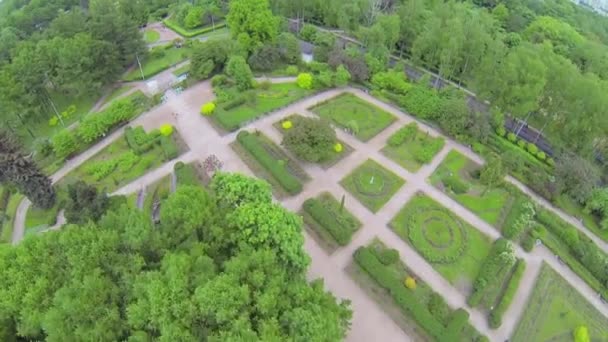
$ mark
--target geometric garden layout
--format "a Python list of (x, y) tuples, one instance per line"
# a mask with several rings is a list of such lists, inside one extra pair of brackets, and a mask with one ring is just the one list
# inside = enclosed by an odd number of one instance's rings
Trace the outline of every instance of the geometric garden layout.
[[(211, 100), (210, 82), (204, 82), (168, 99), (164, 105), (134, 120), (148, 128), (169, 120), (179, 131), (190, 150), (168, 166), (157, 169), (118, 190), (117, 194), (131, 193), (166, 176), (176, 161), (196, 162), (213, 153), (220, 158), (226, 171), (252, 174), (270, 180), (276, 198), (287, 208), (302, 215), (306, 226), (306, 249), (312, 259), (309, 277), (325, 279), (325, 286), (337, 296), (352, 300), (353, 317), (348, 339), (390, 341), (414, 339), (480, 341), (485, 337), (492, 341), (571, 341), (573, 328), (585, 324), (593, 341), (607, 339), (608, 307), (597, 299), (597, 294), (542, 246), (537, 246), (530, 254), (515, 246), (514, 252), (517, 262), (526, 262), (520, 282), (516, 282), (510, 305), (506, 305), (501, 324), (497, 329), (490, 329), (488, 315), (509, 290), (509, 278), (516, 268), (495, 276), (502, 281), (485, 293), (480, 305), (470, 306), (467, 302), (472, 293), (476, 278), (500, 236), (499, 222), (507, 217), (503, 210), (502, 193), (488, 192), (499, 204), (488, 210), (469, 196), (450, 194), (441, 181), (456, 182), (452, 178), (460, 165), (480, 164), (481, 160), (467, 148), (448, 139), (406, 114), (359, 90), (349, 88), (329, 90), (303, 99), (245, 125), (237, 132), (220, 131), (211, 119), (197, 113), (202, 104)], [(344, 150), (331, 163), (315, 164), (299, 161), (281, 145), (283, 129), (280, 123), (295, 115), (330, 119)], [(262, 146), (262, 150), (282, 165), (288, 174), (278, 175), (266, 171), (242, 144), (243, 140)], [(286, 191), (281, 185), (302, 183), (301, 191)], [(352, 121), (359, 127), (356, 133), (348, 128)]]

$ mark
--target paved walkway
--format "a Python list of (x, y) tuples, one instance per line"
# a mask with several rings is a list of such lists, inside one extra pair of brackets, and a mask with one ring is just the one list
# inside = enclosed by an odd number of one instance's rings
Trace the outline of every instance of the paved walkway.
[[(567, 267), (559, 263), (553, 255), (541, 245), (531, 253), (526, 253), (517, 246), (515, 253), (527, 263), (525, 276), (500, 328), (494, 331), (488, 327), (486, 313), (466, 306), (466, 295), (449, 283), (424, 259), (389, 229), (387, 224), (416, 192), (423, 192), (493, 239), (500, 237), (499, 232), (474, 214), (428, 183), (427, 179), (450, 151), (455, 148), (477, 162), (484, 162), (481, 158), (462, 145), (448, 139), (443, 149), (430, 164), (424, 166), (416, 173), (409, 172), (379, 152), (391, 134), (415, 119), (397, 109), (353, 88), (330, 90), (302, 100), (266, 116), (248, 125), (246, 129), (258, 129), (279, 144), (282, 135), (271, 125), (282, 118), (295, 113), (314, 117), (307, 109), (315, 104), (336, 96), (345, 91), (351, 92), (396, 116), (397, 121), (365, 144), (341, 130), (337, 130), (338, 138), (354, 148), (354, 152), (326, 171), (316, 165), (304, 164), (303, 168), (312, 177), (300, 194), (282, 201), (283, 205), (294, 211), (300, 210), (303, 201), (324, 191), (328, 191), (338, 198), (345, 194), (347, 208), (365, 224), (357, 233), (350, 244), (330, 255), (321, 249), (307, 233), (305, 247), (312, 259), (309, 275), (311, 279), (321, 277), (325, 279), (326, 287), (339, 297), (351, 300), (354, 311), (352, 328), (348, 336), (348, 341), (402, 341), (411, 339), (354, 282), (343, 269), (351, 262), (353, 251), (377, 237), (389, 246), (398, 250), (409, 267), (415, 270), (419, 278), (445, 297), (449, 305), (454, 308), (464, 307), (470, 314), (471, 324), (493, 341), (503, 341), (509, 338), (523, 311), (543, 262), (547, 262), (604, 314), (608, 316), (608, 307), (598, 299), (596, 293)], [(208, 82), (203, 82), (179, 95), (170, 93), (165, 104), (139, 117), (130, 125), (142, 125), (147, 129), (157, 128), (161, 123), (172, 122), (191, 150), (176, 160), (169, 162), (116, 191), (115, 194), (125, 194), (137, 191), (172, 172), (174, 163), (178, 161), (188, 162), (203, 159), (212, 154), (218, 155), (224, 164), (224, 170), (252, 175), (252, 173), (228, 145), (234, 141), (236, 133), (221, 136), (198, 112), (201, 105), (214, 97)], [(406, 183), (378, 213), (372, 213), (340, 186), (339, 181), (368, 158), (372, 158), (404, 179)], [(71, 160), (52, 177), (55, 182), (120, 136), (121, 130), (108, 137), (80, 156)], [(420, 122), (418, 127), (435, 137), (440, 133)], [(180, 114), (176, 118), (172, 116), (173, 111)], [(560, 215), (568, 216), (550, 207)], [(587, 233), (583, 226), (576, 227)]]

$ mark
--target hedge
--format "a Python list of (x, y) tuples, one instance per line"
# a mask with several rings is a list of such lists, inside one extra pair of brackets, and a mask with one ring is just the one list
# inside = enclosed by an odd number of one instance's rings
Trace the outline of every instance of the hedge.
[(187, 38), (190, 38), (206, 33), (226, 27), (226, 23), (224, 22), (216, 23), (214, 28), (213, 26), (209, 27), (205, 27), (193, 30), (187, 30), (183, 28), (177, 23), (170, 19), (166, 19), (162, 21), (166, 26), (180, 35)]
[[(437, 340), (442, 340), (443, 336), (446, 331), (445, 327), (429, 312), (427, 307), (421, 304), (415, 292), (404, 287), (401, 279), (396, 279), (377, 258), (370, 250), (364, 247), (360, 247), (354, 254), (354, 258), (361, 268), (367, 272), (378, 284), (389, 292), (396, 303), (405, 314), (412, 317), (424, 331)], [(460, 338), (455, 338), (451, 341), (458, 341)]]
[(305, 201), (303, 205), (304, 210), (314, 218), (321, 226), (327, 230), (340, 246), (346, 246), (350, 242), (352, 235), (348, 228), (343, 226), (337, 221), (335, 216), (336, 214), (328, 210), (321, 201), (315, 198), (312, 198)]
[(442, 183), (456, 194), (462, 194), (468, 192), (469, 188), (469, 185), (458, 177), (454, 175), (450, 176), (449, 176), (442, 178)]
[(293, 195), (302, 191), (302, 185), (299, 180), (286, 170), (285, 166), (268, 153), (268, 151), (264, 148), (263, 143), (259, 141), (258, 137), (246, 131), (242, 131), (237, 134), (237, 139), (242, 146), (265, 168), (288, 193)]
[(177, 146), (171, 137), (164, 136), (160, 136), (160, 145), (162, 149), (164, 154), (165, 160), (171, 160), (175, 158), (179, 155), (179, 150)]
[(503, 315), (509, 307), (516, 293), (525, 270), (526, 264), (522, 259), (518, 259), (518, 260), (515, 266), (515, 269), (511, 277), (503, 294), (498, 303), (490, 313), (489, 318), (489, 323), (491, 328), (495, 329), (499, 327), (502, 323), (502, 317)]
[(403, 127), (389, 137), (388, 141), (388, 145), (393, 147), (397, 147), (416, 136), (418, 129), (417, 123), (413, 122)]
[(494, 243), (490, 253), (483, 263), (473, 285), (473, 292), (468, 300), (468, 304), (473, 307), (477, 306), (484, 295), (487, 288), (493, 286), (497, 282), (502, 280), (498, 273), (505, 268), (510, 269), (514, 264), (505, 262), (509, 260), (503, 259), (502, 254), (508, 252), (512, 252), (511, 242), (503, 238), (498, 238)]
[(130, 149), (131, 149), (138, 154), (142, 154), (148, 151), (153, 148), (158, 141), (159, 135), (158, 131), (154, 131), (149, 134), (140, 126), (133, 128), (128, 126), (125, 130), (125, 138)]

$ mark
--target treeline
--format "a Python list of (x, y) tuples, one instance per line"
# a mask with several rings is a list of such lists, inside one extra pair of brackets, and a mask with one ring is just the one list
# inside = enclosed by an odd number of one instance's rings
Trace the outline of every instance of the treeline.
[(215, 174), (208, 191), (199, 186), (183, 186), (161, 203), (159, 224), (155, 225), (143, 212), (128, 207), (114, 196), (104, 206), (105, 214), (91, 204), (104, 202), (95, 191), (83, 193), (84, 199), (93, 201), (76, 210), (89, 215), (77, 225), (71, 224), (61, 230), (27, 238), (17, 246), (0, 245), (0, 341), (30, 340), (71, 341), (93, 340), (107, 341), (341, 341), (348, 330), (351, 314), (348, 302), (338, 302), (334, 296), (324, 290), (321, 281), (307, 282), (306, 273), (310, 260), (303, 248), (302, 222), (299, 217), (272, 202), (270, 186), (266, 183), (237, 174)]
[(385, 63), (390, 53), (408, 57), (414, 62), (436, 72), (443, 77), (467, 86), (504, 112), (531, 123), (552, 139), (551, 143), (558, 149), (568, 149), (590, 158), (596, 150), (608, 153), (608, 97), (602, 96), (608, 89), (608, 19), (595, 14), (566, 0), (550, 1), (486, 1), (360, 0), (333, 2), (314, 0), (289, 1), (285, 0), (271, 0), (274, 11), (289, 17), (298, 17), (315, 24), (342, 29), (361, 40), (367, 48), (366, 61), (373, 57)]

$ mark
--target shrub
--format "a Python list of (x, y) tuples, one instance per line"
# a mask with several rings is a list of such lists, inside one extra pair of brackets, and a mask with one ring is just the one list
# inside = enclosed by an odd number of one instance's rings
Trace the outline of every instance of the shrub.
[(48, 122), (49, 126), (53, 127), (57, 125), (59, 122), (59, 120), (57, 116), (54, 116), (50, 118)]
[(510, 131), (507, 135), (507, 139), (511, 142), (515, 143), (517, 140), (517, 138), (515, 134), (511, 132)]
[(163, 151), (165, 161), (166, 160), (170, 160), (176, 158), (179, 154), (179, 150), (177, 146), (174, 142), (172, 138), (167, 136), (162, 136), (160, 139), (160, 145)]
[(305, 117), (297, 117), (294, 128), (286, 131), (282, 144), (296, 155), (300, 159), (310, 162), (322, 162), (328, 159), (331, 155), (331, 150), (336, 140), (336, 134), (329, 124), (327, 120)]
[(343, 150), (343, 145), (339, 142), (334, 145), (334, 151), (337, 153), (341, 153)]
[(73, 132), (67, 129), (63, 129), (52, 137), (51, 142), (53, 151), (58, 158), (64, 159), (70, 156), (79, 149), (79, 145), (75, 137)]
[(498, 127), (496, 130), (497, 135), (501, 136), (499, 137), (504, 137), (506, 134), (506, 130), (505, 128), (501, 126), (502, 127)]
[(247, 99), (243, 96), (239, 96), (239, 97), (227, 102), (223, 105), (223, 109), (227, 111), (228, 111), (235, 108), (240, 106), (246, 103)]
[(539, 160), (544, 161), (546, 160), (546, 154), (542, 151), (538, 151), (536, 154), (536, 156)]
[(338, 220), (336, 220), (336, 214), (328, 209), (320, 200), (313, 198), (305, 201), (303, 207), (306, 212), (325, 229), (329, 232), (332, 237), (336, 240), (336, 242), (342, 246), (346, 246), (350, 241), (352, 236), (349, 227), (342, 226)]
[(501, 325), (502, 321), (502, 317), (509, 307), (516, 293), (525, 270), (526, 265), (523, 260), (518, 260), (515, 266), (515, 269), (508, 283), (503, 295), (500, 299), (498, 303), (490, 313), (489, 318), (489, 323), (491, 328), (496, 329)]
[(169, 124), (162, 124), (160, 128), (160, 134), (164, 136), (168, 136), (172, 135), (173, 131), (173, 126)]
[(416, 85), (409, 91), (407, 96), (400, 97), (399, 105), (403, 107), (412, 114), (421, 118), (426, 119), (435, 117), (440, 111), (442, 103), (442, 100), (436, 91), (432, 90), (420, 85)]
[(528, 234), (525, 234), (521, 241), (522, 248), (527, 252), (531, 252), (533, 249), (535, 245), (535, 237), (530, 233), (526, 233)]
[(428, 305), (429, 310), (434, 316), (445, 324), (447, 320), (448, 316), (450, 312), (450, 308), (449, 307), (442, 296), (436, 293), (432, 293), (429, 300)]
[(300, 73), (297, 77), (297, 84), (300, 88), (305, 89), (312, 89), (313, 82), (313, 78), (311, 74), (309, 73)]
[(551, 158), (547, 158), (545, 162), (548, 163), (546, 164), (552, 167), (555, 166), (555, 161)]
[(415, 289), (417, 285), (415, 279), (411, 277), (406, 277), (406, 279), (404, 281), (404, 286), (411, 290), (415, 290)]
[(125, 137), (127, 144), (134, 152), (138, 154), (142, 154), (150, 150), (157, 143), (157, 139), (160, 133), (153, 133), (147, 134), (141, 126), (133, 128), (128, 126), (125, 130)]
[(574, 329), (573, 333), (574, 341), (577, 342), (590, 342), (590, 339), (587, 327), (585, 326), (578, 326), (578, 327)]
[(211, 83), (214, 88), (224, 86), (228, 84), (229, 82), (228, 78), (226, 75), (222, 74), (218, 74), (218, 75), (213, 76), (211, 80)]
[(520, 148), (525, 149), (527, 144), (525, 140), (521, 139), (520, 138), (517, 142), (517, 144)]
[(283, 121), (281, 125), (283, 129), (287, 130), (293, 127), (293, 123), (289, 120), (284, 120), (286, 121)]
[(305, 24), (300, 31), (299, 34), (302, 39), (309, 42), (314, 42), (316, 38), (317, 32), (317, 30), (315, 26), (309, 24)]
[(298, 67), (293, 65), (289, 65), (285, 70), (285, 73), (290, 76), (296, 76), (298, 73)]
[(76, 129), (76, 133), (85, 143), (90, 143), (105, 135), (108, 131), (133, 117), (137, 109), (137, 107), (131, 99), (128, 98), (120, 100), (114, 101), (107, 109), (94, 115), (89, 115), (84, 118)]
[(381, 263), (388, 266), (393, 264), (399, 260), (399, 253), (396, 249), (392, 249), (386, 248), (381, 251), (377, 254), (377, 258), (379, 259)]
[(528, 152), (534, 155), (536, 155), (538, 152), (539, 151), (537, 146), (535, 144), (531, 143), (527, 143), (526, 148)]
[(388, 141), (388, 145), (392, 147), (397, 147), (401, 145), (407, 141), (412, 139), (418, 131), (418, 127), (416, 122), (407, 125), (403, 127), (389, 137)]
[(442, 183), (448, 188), (456, 194), (461, 194), (465, 193), (469, 191), (469, 185), (458, 177), (459, 176), (457, 176), (453, 175), (442, 178)]
[(237, 136), (237, 140), (277, 181), (289, 194), (296, 194), (302, 191), (302, 185), (299, 180), (287, 171), (284, 166), (271, 156), (256, 136), (246, 131), (240, 131)]
[(214, 102), (210, 102), (203, 104), (201, 108), (201, 113), (204, 115), (208, 116), (212, 114), (215, 110), (216, 106)]
[(494, 244), (488, 256), (484, 261), (480, 270), (473, 284), (473, 292), (469, 299), (469, 305), (476, 306), (484, 295), (487, 288), (491, 288), (496, 285), (496, 281), (500, 281), (500, 277), (497, 277), (497, 274), (511, 268), (516, 261), (512, 244), (508, 240), (501, 238), (494, 242)]

